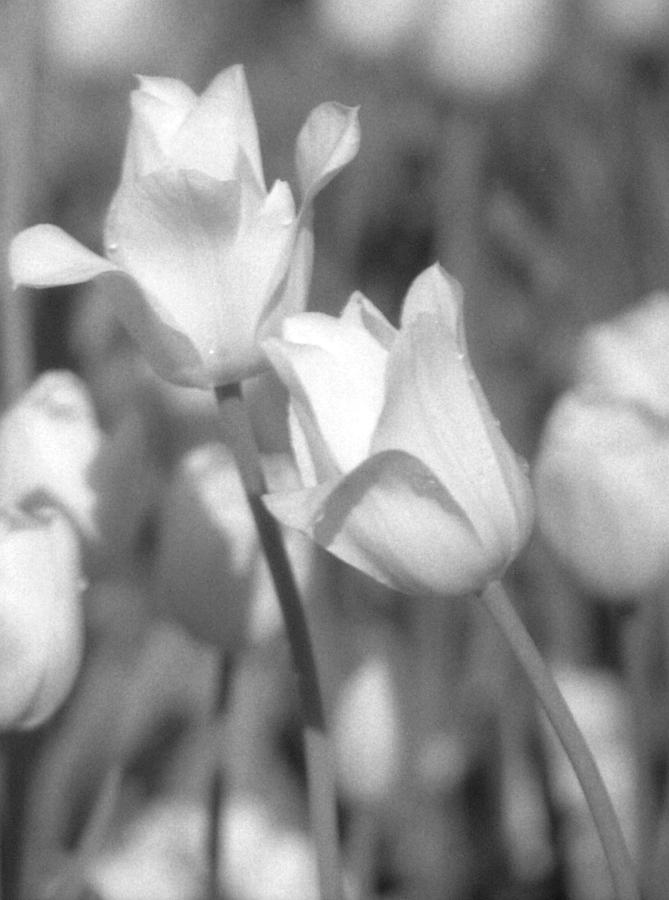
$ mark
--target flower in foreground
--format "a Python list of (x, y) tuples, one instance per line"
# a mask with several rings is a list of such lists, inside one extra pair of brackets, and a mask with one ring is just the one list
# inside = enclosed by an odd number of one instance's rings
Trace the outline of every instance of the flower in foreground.
[(1, 515), (0, 520), (0, 729), (26, 729), (38, 726), (58, 709), (71, 689), (80, 665), (82, 650), (82, 618), (80, 598), (82, 588), (78, 538), (71, 524), (55, 510), (43, 510), (38, 517)]
[(669, 421), (640, 404), (602, 397), (597, 394), (570, 392), (561, 398), (552, 411), (545, 428), (534, 471), (539, 527), (556, 554), (585, 587), (604, 596), (627, 598), (657, 588), (669, 571)]
[(311, 312), (286, 319), (282, 338), (265, 341), (264, 348), (290, 393), (292, 440), (304, 487), (297, 491), (267, 495), (266, 505), (279, 520), (308, 534), (320, 545), (377, 580), (406, 594), (432, 596), (459, 595), (482, 590), (491, 580), (498, 579), (526, 542), (532, 523), (531, 491), (524, 469), (502, 435), (471, 368), (465, 345), (459, 287), (436, 264), (415, 279), (406, 297), (399, 332), (359, 293), (353, 295), (339, 319)]
[(256, 126), (243, 68), (235, 65), (219, 74), (199, 98), (183, 82), (166, 78), (140, 78), (140, 88), (131, 94), (132, 115), (120, 185), (108, 211), (105, 229), (105, 257), (93, 253), (54, 225), (37, 225), (15, 236), (10, 249), (10, 270), (14, 283), (40, 287), (78, 283), (100, 276), (124, 279), (126, 289), (116, 292), (117, 312), (159, 375), (177, 384), (205, 388), (234, 382), (267, 367), (258, 341), (277, 332), (282, 317), (303, 310), (309, 285), (312, 256), (311, 205), (316, 194), (357, 153), (359, 137), (356, 110), (325, 102), (311, 112), (296, 141), (296, 168), (303, 201), (297, 214), (289, 186), (280, 180), (266, 190)]

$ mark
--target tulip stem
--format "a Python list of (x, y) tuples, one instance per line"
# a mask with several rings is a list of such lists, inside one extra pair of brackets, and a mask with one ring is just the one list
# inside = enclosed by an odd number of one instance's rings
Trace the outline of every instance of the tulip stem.
[(227, 712), (234, 668), (234, 659), (232, 653), (221, 651), (218, 662), (216, 692), (212, 714), (213, 734), (213, 756), (210, 780), (208, 815), (207, 856), (210, 900), (218, 900), (221, 894), (220, 884), (223, 860), (221, 858), (221, 818), (225, 800), (226, 786), (224, 772), (220, 756), (219, 736), (221, 720)]
[(609, 866), (617, 900), (639, 900), (640, 896), (630, 854), (608, 793), (593, 757), (572, 715), (549, 670), (500, 583), (493, 583), (481, 594), (480, 598), (503, 633), (530, 682), (565, 750), (580, 784), (594, 820)]
[(257, 447), (238, 384), (215, 388), (215, 394), (221, 415), (224, 438), (234, 456), (269, 566), (282, 612), (295, 670), (304, 731), (304, 743), (311, 824), (316, 847), (321, 893), (321, 900), (342, 900), (342, 882), (336, 809), (336, 796), (333, 759), (327, 733), (325, 713), (312, 643), (305, 614), (279, 526), (264, 505), (262, 498), (267, 489)]

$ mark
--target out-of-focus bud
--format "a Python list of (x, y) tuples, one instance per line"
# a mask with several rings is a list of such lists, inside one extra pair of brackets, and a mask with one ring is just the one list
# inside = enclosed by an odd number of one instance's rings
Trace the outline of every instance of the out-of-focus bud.
[(318, 23), (324, 35), (340, 45), (343, 49), (354, 53), (365, 59), (383, 57), (389, 55), (399, 48), (413, 29), (421, 7), (419, 0), (369, 0), (365, 3), (359, 3), (354, 0), (317, 0), (316, 11)]
[(95, 521), (96, 494), (89, 480), (91, 466), (101, 447), (103, 435), (97, 425), (93, 408), (84, 383), (74, 374), (64, 371), (53, 371), (40, 376), (26, 393), (0, 418), (0, 506), (7, 510), (28, 509), (44, 505), (57, 507), (67, 514), (86, 537), (91, 538), (97, 533)]
[[(188, 452), (178, 467), (163, 510), (154, 585), (155, 607), (182, 623), (196, 638), (224, 647), (235, 648), (248, 636), (252, 640), (266, 639), (280, 627), (280, 616), (268, 568), (261, 553), (256, 529), (234, 460), (222, 444), (208, 444)], [(309, 546), (300, 536), (292, 536), (290, 549), (298, 552), (295, 560), (298, 578), (302, 578), (309, 567)], [(294, 483), (295, 476), (287, 481), (283, 466), (278, 474), (279, 484)], [(272, 477), (277, 478), (277, 465), (273, 466)]]
[(534, 479), (539, 526), (550, 546), (586, 588), (605, 596), (627, 598), (655, 589), (669, 571), (669, 423), (640, 405), (569, 392), (556, 405), (547, 422), (535, 466)]
[(590, 326), (583, 335), (576, 358), (577, 381), (603, 397), (642, 404), (658, 415), (669, 417), (669, 357), (667, 350), (669, 343), (669, 294), (658, 292), (651, 295), (644, 301), (611, 320)]
[(664, 0), (585, 0), (585, 10), (596, 30), (604, 35), (612, 42), (633, 51), (653, 50), (662, 46), (669, 48), (669, 7)]
[[(205, 866), (205, 810), (193, 802), (174, 799), (151, 807), (129, 830), (121, 848), (94, 861), (89, 867), (88, 881), (98, 895), (106, 900), (183, 900), (200, 896)], [(221, 889), (238, 900), (265, 900), (269, 898), (290, 898), (294, 900), (318, 900), (318, 883), (315, 856), (312, 844), (302, 832), (287, 829), (276, 823), (275, 813), (249, 794), (230, 797), (223, 817), (220, 834), (221, 854), (226, 861), (222, 874)]]
[(83, 584), (81, 577), (78, 538), (70, 523), (55, 510), (43, 510), (38, 517), (0, 517), (0, 729), (28, 729), (38, 726), (57, 710), (69, 693), (79, 668), (82, 651), (82, 630), (80, 596)]
[(389, 658), (378, 648), (365, 658), (343, 686), (335, 707), (333, 719), (333, 740), (336, 751), (340, 787), (349, 800), (359, 803), (377, 803), (389, 797), (399, 778), (403, 746), (403, 734), (397, 693)]
[(557, 3), (553, 0), (436, 0), (431, 15), (424, 15), (419, 55), (429, 77), (439, 88), (447, 92), (483, 100), (493, 100), (522, 90), (543, 70), (550, 58), (558, 27)]

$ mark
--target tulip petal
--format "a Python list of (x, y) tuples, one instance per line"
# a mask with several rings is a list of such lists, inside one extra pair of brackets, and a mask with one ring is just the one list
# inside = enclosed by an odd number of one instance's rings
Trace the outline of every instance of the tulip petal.
[(309, 115), (298, 136), (296, 146), (296, 168), (302, 195), (302, 206), (307, 207), (316, 195), (358, 152), (360, 140), (360, 133), (357, 108), (348, 107), (329, 101), (318, 106)]
[(370, 302), (361, 292), (356, 291), (352, 295), (341, 313), (340, 320), (365, 330), (383, 347), (389, 351), (395, 341), (397, 330), (388, 321), (375, 305)]
[(157, 374), (169, 382), (187, 387), (210, 388), (212, 384), (202, 357), (188, 335), (178, 328), (168, 310), (164, 309), (157, 298), (149, 297), (130, 276), (100, 279), (98, 287), (101, 298), (113, 310), (128, 332), (139, 346), (147, 360)]
[(131, 180), (149, 174), (165, 164), (173, 140), (184, 120), (197, 101), (197, 96), (187, 85), (176, 79), (139, 76), (140, 88), (131, 93), (132, 117), (127, 142), (121, 181)]
[(184, 121), (173, 143), (170, 156), (175, 167), (198, 170), (220, 180), (234, 179), (240, 147), (248, 159), (255, 181), (262, 193), (266, 193), (257, 128), (243, 66), (237, 65), (224, 70), (212, 81)]
[(77, 536), (67, 521), (53, 513), (42, 518), (26, 517), (16, 521), (3, 516), (0, 525), (0, 729), (15, 728), (25, 729), (37, 726), (55, 712), (71, 689), (81, 661), (83, 642), (80, 595), (82, 587)]
[[(478, 590), (491, 578), (501, 573), (506, 560), (482, 552), (481, 542), (464, 511), (430, 469), (410, 454), (390, 450), (372, 456), (339, 482), (329, 482), (305, 491), (270, 495), (264, 498), (267, 508), (284, 524), (302, 531), (336, 556), (389, 587), (412, 595), (437, 596), (465, 594)], [(488, 567), (482, 572), (482, 558)]]
[(9, 266), (10, 276), (14, 285), (28, 285), (34, 287), (45, 287), (85, 282), (104, 272), (118, 271), (118, 267), (113, 263), (89, 250), (61, 229), (53, 225), (41, 224), (24, 230), (14, 237), (9, 247)]
[(531, 509), (529, 484), (520, 471), (515, 456), (503, 437), (471, 369), (459, 332), (459, 304), (451, 283), (434, 267), (415, 280), (410, 290), (402, 328), (391, 351), (388, 366), (387, 399), (372, 444), (374, 452), (394, 448), (402, 449), (424, 461), (447, 486), (457, 501), (469, 514), (486, 545), (518, 539), (520, 530), (525, 535), (530, 523), (525, 511)]
[(214, 383), (222, 384), (231, 377), (236, 380), (261, 368), (264, 357), (255, 343), (256, 328), (286, 265), (294, 228), (294, 208), (288, 186), (278, 182), (255, 219), (240, 232), (240, 191), (237, 183), (217, 181), (199, 172), (166, 170), (147, 176), (119, 194), (110, 213), (107, 229), (108, 253), (138, 282), (158, 317), (171, 328), (185, 335), (197, 350)]
[[(296, 415), (311, 449), (317, 471), (332, 471), (332, 463), (339, 472), (348, 472), (364, 459), (368, 452), (372, 435), (383, 405), (387, 352), (368, 332), (321, 313), (307, 313), (286, 319), (283, 330), (285, 340), (266, 341), (263, 346), (281, 378), (289, 389), (295, 406)], [(329, 454), (323, 455), (323, 446), (329, 447)]]

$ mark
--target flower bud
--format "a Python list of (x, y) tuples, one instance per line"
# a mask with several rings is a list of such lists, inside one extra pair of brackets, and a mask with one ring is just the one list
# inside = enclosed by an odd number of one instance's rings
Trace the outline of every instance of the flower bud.
[(354, 0), (316, 0), (316, 14), (318, 23), (324, 35), (341, 46), (345, 50), (350, 51), (365, 59), (383, 57), (390, 54), (401, 46), (413, 28), (420, 10), (420, 4), (413, 0), (369, 0), (365, 3), (359, 3)]
[(338, 766), (340, 784), (345, 796), (354, 801), (365, 803), (374, 803), (387, 798), (399, 779), (403, 741), (398, 698), (389, 660), (381, 651), (371, 653), (358, 667), (343, 686), (335, 707), (332, 731)]
[(44, 510), (38, 518), (1, 516), (0, 521), (0, 729), (26, 729), (38, 726), (58, 709), (70, 691), (79, 668), (82, 654), (82, 618), (80, 595), (82, 590), (78, 538), (69, 522), (54, 510)]
[(576, 356), (577, 382), (603, 397), (644, 405), (658, 415), (669, 417), (669, 357), (666, 350), (669, 345), (669, 293), (656, 292), (638, 304), (610, 320), (590, 326), (583, 335)]
[(432, 81), (443, 90), (461, 95), (483, 99), (495, 99), (521, 90), (542, 71), (550, 57), (556, 34), (556, 2), (550, 0), (435, 0), (432, 15), (423, 17), (424, 30), (420, 57)]
[(669, 570), (669, 423), (640, 405), (571, 392), (558, 401), (547, 421), (535, 465), (534, 478), (539, 525), (547, 541), (561, 560), (586, 588), (601, 595), (625, 599), (657, 588)]
[(96, 493), (90, 479), (91, 467), (100, 450), (103, 436), (97, 425), (93, 408), (84, 383), (74, 374), (64, 371), (53, 371), (40, 376), (12, 408), (0, 418), (0, 507), (10, 511), (44, 505), (57, 507), (67, 514), (86, 537), (91, 538), (98, 534), (95, 519)]
[(282, 338), (265, 342), (265, 350), (291, 395), (291, 426), (293, 446), (304, 489), (266, 496), (267, 507), (283, 523), (302, 531), (330, 552), (391, 588), (413, 595), (439, 597), (477, 592), (502, 574), (524, 545), (532, 524), (532, 495), (524, 469), (503, 437), (472, 370), (464, 341), (460, 288), (436, 265), (415, 279), (405, 300), (399, 332), (393, 327), (361, 294), (354, 294), (339, 319), (311, 312), (286, 320)]
[(597, 32), (606, 36), (611, 42), (627, 49), (643, 51), (669, 45), (669, 8), (664, 0), (586, 0), (585, 10)]

